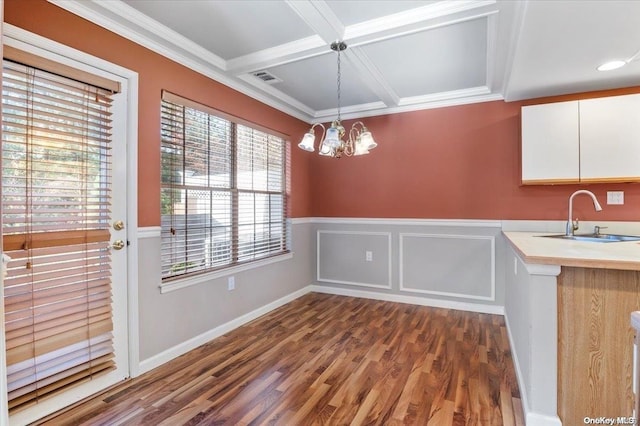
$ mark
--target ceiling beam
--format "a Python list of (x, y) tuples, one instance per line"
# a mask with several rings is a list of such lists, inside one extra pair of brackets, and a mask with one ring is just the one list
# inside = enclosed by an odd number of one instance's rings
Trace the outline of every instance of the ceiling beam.
[(234, 58), (226, 62), (227, 70), (236, 74), (241, 74), (298, 61), (330, 52), (329, 46), (318, 34), (288, 43), (259, 51), (246, 55)]
[(356, 44), (363, 44), (424, 30), (437, 25), (445, 25), (486, 15), (488, 13), (494, 13), (498, 10), (496, 0), (463, 0), (455, 2), (443, 1), (433, 3), (420, 7), (373, 19), (346, 27), (344, 33), (344, 40)]
[(384, 77), (362, 49), (354, 48), (348, 48), (343, 54), (354, 68), (361, 76), (361, 81), (371, 90), (375, 93), (386, 106), (393, 106), (398, 105), (400, 99)]
[(330, 7), (324, 1), (320, 0), (308, 1), (310, 0), (285, 0), (285, 3), (299, 15), (301, 19), (323, 39), (327, 45), (334, 41), (343, 39), (345, 32), (345, 28), (338, 16), (335, 15)]

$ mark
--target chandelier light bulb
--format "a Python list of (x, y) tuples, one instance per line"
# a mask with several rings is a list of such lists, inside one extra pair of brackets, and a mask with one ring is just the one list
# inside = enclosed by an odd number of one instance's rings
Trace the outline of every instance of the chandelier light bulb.
[(298, 145), (298, 147), (306, 151), (310, 152), (314, 152), (315, 133), (309, 132), (303, 136), (302, 140)]
[(340, 139), (339, 134), (338, 128), (331, 126), (326, 132), (326, 136), (322, 144), (327, 147), (335, 149), (339, 147), (342, 143)]
[(335, 155), (335, 150), (324, 144), (323, 143), (319, 149), (319, 155), (323, 156), (327, 156), (334, 157)]
[(361, 138), (363, 137), (359, 137), (356, 141), (355, 146), (355, 150), (353, 154), (354, 156), (363, 155), (369, 154), (368, 146), (366, 142)]

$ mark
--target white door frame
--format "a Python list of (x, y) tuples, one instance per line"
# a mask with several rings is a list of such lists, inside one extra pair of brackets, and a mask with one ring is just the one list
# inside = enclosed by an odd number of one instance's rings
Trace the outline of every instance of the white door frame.
[[(7, 374), (6, 369), (6, 351), (4, 317), (4, 282), (3, 273), (0, 271), (0, 425), (8, 424), (7, 384), (6, 381)], [(0, 0), (0, 34), (4, 34), (4, 0)], [(0, 64), (2, 61), (3, 45), (0, 43)], [(0, 232), (0, 254), (2, 251), (2, 236)], [(0, 193), (2, 193), (2, 183), (0, 179)], [(0, 151), (0, 165), (2, 158), (1, 149)], [(2, 224), (1, 214), (0, 216), (0, 229)], [(0, 204), (0, 213), (2, 212), (1, 203)], [(1, 100), (1, 92), (0, 94), (0, 102)], [(1, 74), (0, 79), (1, 82)], [(1, 129), (0, 134), (1, 137)]]
[[(120, 300), (120, 306), (113, 308), (126, 310), (128, 334), (126, 338), (128, 345), (128, 353), (124, 362), (128, 361), (128, 375), (133, 378), (139, 374), (139, 339), (138, 316), (138, 256), (137, 215), (137, 169), (138, 113), (138, 73), (24, 30), (7, 23), (2, 23), (3, 43), (41, 56), (60, 61), (60, 57), (76, 64), (83, 64), (92, 68), (92, 72), (110, 77), (116, 76), (126, 90), (126, 129), (121, 130), (119, 137), (124, 137), (126, 141), (127, 165), (113, 164), (113, 173), (126, 173), (127, 186), (126, 207), (126, 224), (128, 244), (126, 255), (128, 267), (126, 273), (128, 282), (126, 300)], [(0, 424), (20, 424), (32, 420), (9, 419), (8, 414), (6, 394), (6, 373), (4, 321), (2, 319), (0, 327), (0, 382)], [(3, 290), (0, 286), (0, 298)], [(0, 1), (0, 7), (4, 4)]]

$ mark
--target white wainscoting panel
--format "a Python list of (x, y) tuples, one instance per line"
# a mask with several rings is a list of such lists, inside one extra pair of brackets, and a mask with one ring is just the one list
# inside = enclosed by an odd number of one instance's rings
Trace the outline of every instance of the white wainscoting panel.
[(495, 237), (490, 235), (471, 235), (408, 233), (400, 233), (399, 271), (400, 291), (436, 295), (468, 299), (495, 301)]
[[(317, 230), (317, 281), (350, 285), (390, 289), (392, 284), (391, 265), (391, 232), (367, 232), (361, 231)], [(372, 254), (371, 262), (366, 260), (365, 255), (369, 250)]]

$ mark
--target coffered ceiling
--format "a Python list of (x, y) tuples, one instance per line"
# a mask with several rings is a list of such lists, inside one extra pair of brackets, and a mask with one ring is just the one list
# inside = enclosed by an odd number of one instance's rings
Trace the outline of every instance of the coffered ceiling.
[(331, 121), (337, 114), (337, 54), (329, 48), (332, 41), (343, 40), (349, 46), (341, 55), (341, 111), (344, 119), (499, 99), (514, 100), (583, 91), (640, 85), (640, 61), (631, 62), (624, 68), (606, 73), (595, 70), (597, 66), (610, 59), (630, 59), (640, 48), (640, 1), (554, 0), (448, 0), (442, 1), (326, 0), (49, 0), (54, 3), (242, 92), (308, 122)]

